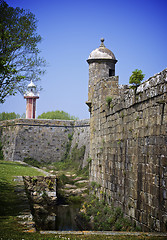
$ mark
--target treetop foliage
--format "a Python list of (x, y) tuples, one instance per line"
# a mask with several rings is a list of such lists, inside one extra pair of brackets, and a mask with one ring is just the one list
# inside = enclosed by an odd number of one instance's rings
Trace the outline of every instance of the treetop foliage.
[(72, 116), (69, 114), (63, 111), (55, 110), (57, 111), (50, 111), (45, 113), (45, 112), (38, 116), (38, 119), (54, 119), (69, 120), (77, 120), (78, 118), (74, 116)]
[(129, 83), (133, 85), (130, 87), (134, 88), (137, 88), (141, 83), (144, 78), (145, 74), (143, 74), (141, 70), (136, 69), (136, 70), (133, 71), (131, 77), (130, 75)]
[(16, 119), (21, 118), (25, 118), (25, 113), (21, 114), (23, 115), (17, 114), (14, 112), (9, 113), (5, 112), (1, 112), (3, 113), (0, 113), (0, 121), (7, 120)]
[(32, 80), (35, 82), (40, 80), (40, 75), (44, 73), (45, 61), (38, 56), (40, 51), (36, 45), (41, 42), (41, 36), (37, 32), (37, 21), (34, 14), (27, 10), (16, 8), (10, 7), (4, 0), (0, 0), (0, 103), (4, 102), (7, 96), (14, 95), (18, 92), (24, 93), (28, 81)]

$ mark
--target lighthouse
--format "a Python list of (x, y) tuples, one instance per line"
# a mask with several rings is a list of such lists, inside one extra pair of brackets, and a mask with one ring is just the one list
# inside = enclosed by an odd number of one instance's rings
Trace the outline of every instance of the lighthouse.
[(36, 113), (36, 99), (39, 99), (39, 93), (37, 92), (35, 84), (34, 84), (31, 79), (31, 83), (27, 86), (27, 90), (25, 94), (24, 93), (24, 97), (26, 100), (26, 118), (31, 119), (35, 119)]

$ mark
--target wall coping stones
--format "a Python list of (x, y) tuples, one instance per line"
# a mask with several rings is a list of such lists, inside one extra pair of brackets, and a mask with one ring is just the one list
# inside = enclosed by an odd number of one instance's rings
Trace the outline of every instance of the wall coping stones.
[(89, 120), (90, 119), (78, 120), (60, 120), (42, 119), (16, 119), (12, 120), (8, 120), (0, 121), (0, 127), (4, 127), (16, 125), (16, 126), (19, 125), (37, 126), (54, 127), (71, 127), (69, 128), (78, 127), (88, 127), (90, 125)]
[[(112, 101), (113, 108), (108, 109), (107, 114), (108, 115), (112, 115), (116, 113), (125, 109), (127, 109), (131, 106), (141, 103), (149, 99), (160, 96), (167, 92), (167, 68), (161, 72), (156, 74), (152, 77), (151, 77), (140, 85), (137, 89), (136, 93), (136, 95), (134, 90), (130, 88), (128, 89), (126, 84), (125, 90), (121, 84), (121, 89), (124, 90), (119, 96), (114, 98)], [(161, 99), (166, 102), (167, 102), (167, 97), (166, 99)], [(99, 85), (98, 88), (100, 88)]]

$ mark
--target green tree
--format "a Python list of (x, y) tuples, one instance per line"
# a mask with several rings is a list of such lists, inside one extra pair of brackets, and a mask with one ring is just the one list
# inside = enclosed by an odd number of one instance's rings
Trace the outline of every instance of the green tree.
[(7, 120), (16, 119), (21, 118), (25, 118), (25, 113), (21, 114), (23, 115), (17, 114), (14, 112), (9, 113), (5, 112), (1, 112), (3, 113), (0, 113), (0, 121)]
[(45, 113), (45, 112), (38, 116), (38, 119), (55, 119), (70, 120), (77, 120), (78, 118), (74, 116), (72, 116), (69, 114), (63, 111), (55, 110), (57, 111), (50, 111)]
[(14, 95), (19, 92), (22, 94), (27, 86), (27, 82), (33, 79), (34, 82), (40, 80), (40, 75), (44, 73), (45, 61), (39, 57), (39, 50), (37, 45), (41, 40), (41, 36), (37, 34), (37, 21), (34, 14), (28, 11), (23, 9), (10, 7), (4, 0), (0, 0), (0, 103), (3, 103), (8, 95)]
[(141, 70), (136, 69), (136, 70), (133, 71), (131, 77), (130, 75), (129, 83), (133, 85), (130, 87), (136, 89), (141, 83), (145, 75), (146, 74), (143, 74)]

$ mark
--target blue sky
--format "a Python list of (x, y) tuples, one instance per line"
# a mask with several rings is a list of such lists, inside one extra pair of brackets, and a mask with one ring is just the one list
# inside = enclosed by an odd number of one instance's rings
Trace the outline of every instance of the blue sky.
[[(118, 61), (116, 65), (116, 75), (119, 75), (119, 84), (128, 84), (131, 73), (137, 68), (142, 70), (145, 75), (145, 80), (167, 67), (167, 0), (68, 0), (5, 0), (10, 6), (28, 9), (34, 14), (38, 20), (38, 32), (42, 37), (43, 41), (39, 46), (42, 55), (46, 60), (48, 65), (46, 73), (42, 78), (41, 85), (44, 89), (40, 94), (40, 98), (37, 102), (37, 115), (47, 111), (62, 110), (81, 119), (89, 118), (88, 108), (85, 103), (88, 93), (88, 65), (86, 61), (91, 51), (100, 46), (100, 38), (104, 38), (106, 47), (113, 51)], [(21, 94), (13, 97), (8, 97), (5, 103), (0, 105), (0, 112), (15, 112), (20, 114), (24, 113), (26, 109), (26, 104)]]

